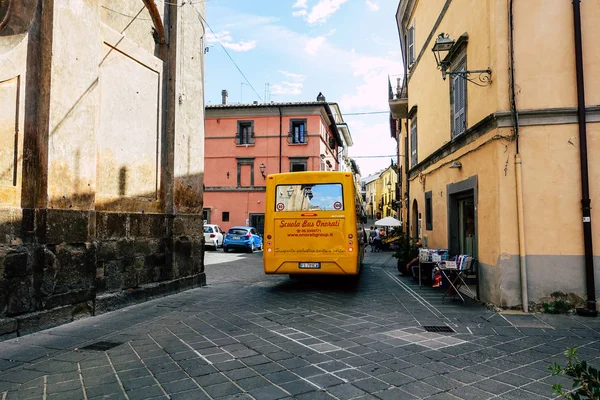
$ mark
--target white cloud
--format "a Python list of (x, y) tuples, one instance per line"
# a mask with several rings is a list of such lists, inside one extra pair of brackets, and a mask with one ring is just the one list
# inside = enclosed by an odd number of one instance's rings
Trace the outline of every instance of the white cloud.
[(385, 123), (371, 123), (362, 117), (353, 117), (349, 116), (345, 118), (351, 128), (354, 145), (349, 148), (349, 157), (360, 156), (355, 160), (359, 166), (362, 177), (379, 171), (389, 166), (392, 158), (396, 161), (396, 154), (397, 142), (389, 135), (389, 124)]
[(207, 32), (206, 34), (206, 38), (207, 42), (212, 43), (221, 41), (224, 42), (232, 42), (232, 38), (227, 30), (222, 32), (219, 32), (214, 34), (211, 32)]
[(303, 83), (299, 82), (292, 82), (284, 81), (279, 84), (274, 84), (270, 86), (270, 94), (275, 95), (298, 95), (302, 93)]
[(307, 17), (307, 21), (309, 24), (322, 23), (326, 21), (329, 17), (339, 10), (340, 6), (349, 0), (321, 0), (318, 4), (313, 7)]
[(271, 86), (270, 94), (275, 95), (298, 95), (302, 93), (303, 85), (304, 75), (287, 71), (279, 70), (278, 72), (286, 77), (290, 80), (282, 81), (281, 83), (272, 85)]
[(248, 51), (256, 47), (257, 42), (254, 40), (246, 42), (247, 41), (234, 42), (233, 39), (228, 31), (223, 31), (214, 34), (210, 32), (207, 32), (206, 37), (208, 43), (214, 43), (216, 42), (222, 44), (224, 47), (234, 51), (242, 52), (244, 51)]
[(363, 83), (356, 86), (352, 92), (341, 97), (340, 104), (346, 111), (351, 110), (367, 110), (380, 111), (388, 109), (389, 106), (387, 102), (388, 92), (388, 75), (402, 71), (400, 62), (393, 61), (389, 59), (380, 57), (355, 57), (354, 61), (349, 62), (354, 76), (362, 79)]
[(291, 14), (294, 16), (303, 16), (307, 15), (307, 10), (303, 9), (303, 10), (296, 11)]
[(305, 49), (306, 53), (313, 56), (317, 54), (320, 48), (322, 48), (326, 41), (326, 38), (323, 36), (320, 36), (306, 40)]
[(293, 8), (307, 8), (307, 0), (297, 0), (295, 4), (294, 3)]
[(366, 0), (366, 3), (368, 7), (371, 11), (378, 11), (379, 9), (379, 5), (377, 2), (369, 0)]
[(373, 41), (377, 44), (382, 46), (387, 44), (386, 43), (385, 40), (381, 38), (375, 34), (372, 34), (371, 36)]
[(222, 43), (224, 47), (225, 47), (232, 50), (240, 52), (248, 51), (256, 47), (256, 41), (253, 41), (247, 42), (242, 41), (238, 43)]
[(301, 81), (304, 79), (304, 75), (290, 72), (281, 70), (277, 71), (289, 78), (296, 80)]

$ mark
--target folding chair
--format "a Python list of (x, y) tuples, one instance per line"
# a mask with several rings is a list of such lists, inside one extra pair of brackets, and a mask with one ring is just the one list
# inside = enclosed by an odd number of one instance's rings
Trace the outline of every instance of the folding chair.
[(458, 295), (465, 304), (465, 300), (460, 291), (461, 287), (470, 297), (477, 298), (476, 294), (472, 291), (465, 281), (466, 276), (473, 271), (474, 261), (473, 257), (466, 255), (460, 255), (457, 259), (456, 268), (441, 268), (441, 272), (446, 278), (449, 285), (448, 289), (442, 299), (442, 303), (446, 297)]
[[(418, 266), (418, 276), (419, 288), (422, 288), (422, 263), (428, 263), (430, 259), (429, 250), (426, 248), (422, 248), (420, 249), (419, 250), (419, 262), (417, 268)], [(415, 266), (411, 267), (414, 269)], [(413, 275), (414, 277), (414, 272)]]

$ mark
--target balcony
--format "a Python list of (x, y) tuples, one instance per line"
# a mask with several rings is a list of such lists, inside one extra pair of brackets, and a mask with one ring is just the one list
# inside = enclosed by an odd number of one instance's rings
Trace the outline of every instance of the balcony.
[[(408, 113), (408, 96), (406, 84), (405, 85), (406, 80), (404, 75), (400, 76), (390, 76), (388, 80), (389, 104), (391, 114), (393, 119), (403, 119), (407, 117)], [(396, 79), (396, 84), (395, 89), (392, 85), (391, 80)]]

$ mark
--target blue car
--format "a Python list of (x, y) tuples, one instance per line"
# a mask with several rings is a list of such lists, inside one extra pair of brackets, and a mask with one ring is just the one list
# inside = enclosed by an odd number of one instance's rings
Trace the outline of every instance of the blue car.
[(227, 252), (231, 249), (236, 249), (234, 248), (245, 250), (252, 253), (256, 250), (263, 250), (263, 240), (261, 236), (255, 228), (247, 226), (234, 226), (229, 229), (223, 240), (223, 248), (224, 252)]

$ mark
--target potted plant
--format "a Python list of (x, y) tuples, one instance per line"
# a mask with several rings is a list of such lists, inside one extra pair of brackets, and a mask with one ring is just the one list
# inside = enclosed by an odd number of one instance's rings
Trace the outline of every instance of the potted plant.
[(405, 272), (404, 269), (407, 264), (413, 259), (417, 248), (416, 244), (417, 240), (409, 237), (403, 233), (398, 234), (400, 237), (398, 241), (398, 248), (393, 256), (397, 259), (397, 267), (399, 272)]

